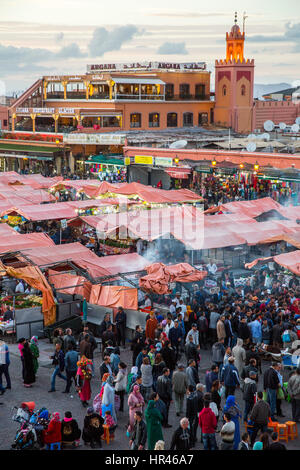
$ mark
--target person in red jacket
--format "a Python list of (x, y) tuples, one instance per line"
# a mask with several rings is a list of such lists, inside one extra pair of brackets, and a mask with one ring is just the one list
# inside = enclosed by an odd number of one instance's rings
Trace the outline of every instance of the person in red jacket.
[(150, 313), (150, 317), (147, 321), (146, 324), (145, 333), (147, 340), (148, 338), (153, 341), (154, 341), (155, 337), (155, 331), (158, 325), (158, 322), (156, 318), (155, 313), (151, 311)]
[(204, 450), (218, 450), (215, 434), (217, 426), (217, 420), (215, 415), (210, 407), (211, 395), (209, 392), (204, 395), (204, 407), (199, 415), (199, 425), (202, 431), (202, 436), (203, 440)]
[(44, 442), (47, 446), (47, 448), (49, 444), (56, 443), (61, 443), (62, 436), (61, 435), (61, 425), (60, 416), (58, 412), (57, 412), (53, 414), (53, 417), (50, 422), (47, 429), (43, 431), (43, 436)]

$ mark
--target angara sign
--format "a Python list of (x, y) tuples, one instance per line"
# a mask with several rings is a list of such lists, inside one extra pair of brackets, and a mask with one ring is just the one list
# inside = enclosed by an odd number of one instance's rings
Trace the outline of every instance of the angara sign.
[(177, 63), (157, 62), (137, 62), (137, 63), (101, 64), (91, 64), (87, 65), (87, 72), (90, 73), (95, 71), (104, 70), (108, 71), (127, 70), (142, 70), (161, 69), (190, 70), (206, 70), (206, 62)]
[(76, 133), (72, 134), (64, 134), (63, 139), (63, 143), (74, 144), (92, 144), (113, 145), (123, 145), (125, 142), (125, 135), (103, 134), (93, 134)]

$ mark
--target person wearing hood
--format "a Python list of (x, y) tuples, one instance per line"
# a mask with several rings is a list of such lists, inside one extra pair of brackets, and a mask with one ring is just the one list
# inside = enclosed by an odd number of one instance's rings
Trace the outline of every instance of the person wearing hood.
[(33, 361), (34, 373), (36, 375), (39, 365), (38, 362), (39, 353), (38, 342), (38, 338), (37, 336), (33, 336), (31, 339), (30, 344), (30, 349), (33, 357)]
[(101, 412), (102, 410), (102, 416), (104, 416), (106, 410), (110, 410), (112, 416), (116, 424), (117, 420), (115, 406), (115, 397), (114, 378), (111, 376), (109, 376), (106, 381), (104, 388), (102, 399)]
[(104, 432), (103, 429), (104, 420), (99, 414), (95, 412), (93, 407), (89, 407), (87, 410), (87, 413), (84, 419), (84, 423), (82, 435), (83, 440), (85, 445), (90, 444), (91, 448), (95, 448), (97, 444), (100, 448), (102, 447), (101, 438)]
[(81, 434), (81, 430), (79, 429), (77, 421), (72, 417), (72, 413), (70, 411), (66, 411), (68, 412), (65, 412), (65, 416), (61, 423), (62, 446), (65, 444), (70, 444), (74, 447), (80, 446), (79, 445), (79, 443)]
[(186, 411), (186, 417), (189, 421), (190, 427), (190, 448), (194, 447), (197, 440), (198, 415), (198, 396), (194, 386), (189, 385), (187, 390)]
[(154, 450), (156, 442), (160, 440), (164, 440), (162, 430), (162, 424), (163, 418), (159, 410), (155, 406), (155, 400), (149, 400), (147, 408), (145, 412), (145, 415), (147, 430), (148, 450)]
[(24, 386), (27, 387), (32, 387), (32, 383), (34, 383), (36, 379), (35, 380), (34, 363), (34, 359), (28, 341), (25, 341), (24, 344), (23, 352), (24, 364)]
[(46, 449), (48, 449), (50, 444), (59, 443), (61, 443), (62, 438), (61, 431), (61, 426), (60, 415), (58, 412), (54, 412), (51, 420), (47, 428), (43, 432), (43, 441), (46, 445)]
[[(236, 346), (233, 347), (232, 351), (232, 355), (234, 358), (234, 364), (238, 371), (240, 378), (244, 368), (246, 359), (246, 352), (244, 348), (243, 347), (243, 341), (240, 337), (239, 339), (238, 337)], [(241, 381), (241, 387), (243, 387), (243, 381)]]
[(206, 393), (204, 396), (204, 407), (199, 414), (199, 425), (202, 431), (202, 437), (204, 446), (204, 450), (217, 450), (217, 446), (215, 434), (217, 426), (217, 421), (216, 417), (214, 413), (210, 407), (210, 394)]
[(134, 416), (136, 411), (144, 412), (143, 411), (143, 410), (145, 403), (144, 399), (141, 393), (140, 392), (140, 388), (137, 384), (133, 386), (133, 390), (129, 395), (128, 399), (129, 415), (129, 422), (128, 433), (132, 432), (134, 426), (135, 420)]
[(245, 402), (244, 417), (244, 421), (247, 422), (249, 413), (250, 413), (254, 405), (255, 401), (255, 395), (257, 391), (257, 385), (256, 381), (257, 375), (255, 371), (251, 370), (250, 369), (249, 376), (250, 377), (246, 377), (245, 380), (244, 387), (243, 398)]
[(240, 425), (239, 420), (241, 417), (240, 409), (237, 403), (234, 395), (229, 395), (226, 400), (226, 402), (223, 410), (224, 414), (226, 413), (230, 415), (231, 419), (234, 423), (235, 424), (234, 439), (234, 444), (233, 449), (237, 451), (240, 441)]

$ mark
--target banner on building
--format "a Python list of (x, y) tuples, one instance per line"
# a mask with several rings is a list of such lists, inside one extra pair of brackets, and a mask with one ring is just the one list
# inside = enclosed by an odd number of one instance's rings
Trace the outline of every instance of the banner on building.
[(113, 145), (124, 145), (125, 141), (125, 135), (121, 135), (107, 134), (106, 133), (100, 134), (91, 134), (75, 133), (73, 134), (64, 134), (63, 139), (63, 143), (74, 144), (88, 144)]

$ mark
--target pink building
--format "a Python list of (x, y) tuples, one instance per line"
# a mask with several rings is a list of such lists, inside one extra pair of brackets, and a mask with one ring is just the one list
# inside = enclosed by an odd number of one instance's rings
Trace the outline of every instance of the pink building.
[(0, 130), (7, 130), (8, 128), (8, 108), (9, 107), (0, 105)]
[(263, 125), (266, 120), (271, 120), (277, 125), (281, 122), (291, 125), (295, 123), (295, 119), (300, 115), (300, 102), (288, 101), (264, 101), (254, 100), (253, 126), (253, 130), (257, 129), (263, 130)]

